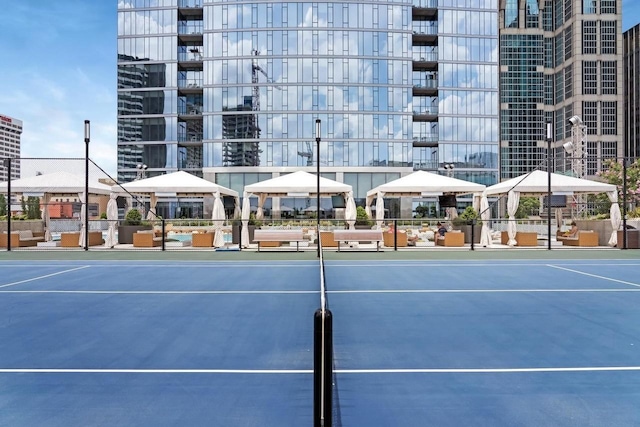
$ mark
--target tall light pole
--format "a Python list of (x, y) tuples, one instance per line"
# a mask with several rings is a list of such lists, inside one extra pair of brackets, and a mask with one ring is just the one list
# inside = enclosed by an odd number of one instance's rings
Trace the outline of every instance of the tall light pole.
[(85, 195), (84, 199), (85, 205), (85, 216), (84, 220), (85, 224), (85, 239), (84, 246), (85, 252), (89, 247), (89, 232), (88, 228), (89, 224), (89, 211), (88, 207), (89, 187), (89, 154), (90, 132), (90, 121), (85, 119), (84, 124), (84, 140), (86, 148), (85, 159)]
[[(571, 131), (572, 137), (572, 141), (562, 144), (566, 152), (571, 155), (572, 172), (576, 178), (583, 178), (586, 174), (586, 145), (587, 127), (579, 116), (575, 115), (568, 119), (568, 120), (572, 127)], [(576, 203), (576, 216), (581, 217), (585, 207), (584, 205), (585, 199), (581, 196), (574, 196), (574, 200)]]
[(551, 201), (552, 197), (551, 182), (552, 154), (551, 155), (552, 136), (552, 124), (549, 120), (546, 124), (547, 155), (548, 186), (547, 193), (547, 210), (548, 246), (548, 250), (551, 250)]
[(316, 118), (315, 125), (316, 125), (315, 130), (317, 150), (317, 160), (316, 158), (317, 169), (317, 227), (318, 249), (318, 257), (320, 257), (320, 194), (320, 152), (321, 130), (321, 120)]

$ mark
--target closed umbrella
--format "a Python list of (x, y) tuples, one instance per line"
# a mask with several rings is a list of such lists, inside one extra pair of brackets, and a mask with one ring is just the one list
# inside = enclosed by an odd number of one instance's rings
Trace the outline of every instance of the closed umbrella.
[(116, 193), (111, 193), (110, 198), (107, 205), (106, 211), (108, 224), (108, 228), (105, 240), (105, 247), (109, 248), (113, 248), (117, 242), (116, 234), (116, 230), (118, 217), (117, 197)]
[(355, 223), (357, 216), (357, 210), (354, 199), (352, 190), (347, 193), (346, 200), (345, 215), (345, 219), (348, 225), (348, 228), (352, 229), (355, 227)]
[(154, 220), (157, 218), (156, 211), (157, 201), (157, 197), (155, 193), (152, 193), (150, 197), (150, 208), (148, 212), (147, 213), (146, 219), (149, 220)]
[(384, 193), (382, 192), (378, 192), (376, 203), (376, 212), (377, 228), (381, 230), (383, 219), (384, 221), (384, 202), (383, 197)]
[(225, 214), (224, 205), (221, 198), (219, 190), (214, 195), (214, 201), (212, 217), (214, 225), (215, 232), (213, 245), (216, 247), (224, 247), (224, 237), (222, 231), (223, 224), (225, 219)]

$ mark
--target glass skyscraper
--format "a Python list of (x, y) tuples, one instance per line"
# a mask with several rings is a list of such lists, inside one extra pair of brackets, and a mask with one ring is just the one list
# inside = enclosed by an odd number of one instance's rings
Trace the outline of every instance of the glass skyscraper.
[(577, 115), (586, 127), (586, 136), (582, 142), (586, 155), (586, 176), (593, 176), (601, 167), (604, 159), (623, 155), (623, 86), (620, 72), (622, 67), (621, 0), (503, 0), (500, 6), (500, 115), (501, 179), (508, 179), (539, 168), (546, 168), (547, 146), (545, 131), (547, 122), (552, 123), (552, 155), (555, 159), (554, 171), (575, 173), (571, 168), (570, 154), (564, 151), (562, 145), (572, 141), (572, 125), (569, 119)]
[[(498, 0), (291, 1), (173, 0), (119, 0), (118, 7), (118, 179), (124, 181), (135, 179), (137, 164), (147, 164), (147, 176), (182, 169), (241, 192), (245, 185), (297, 170), (315, 171), (319, 160), (323, 176), (353, 185), (356, 198), (363, 200), (368, 189), (419, 169), (443, 172), (452, 166), (455, 177), (493, 185), (498, 179)], [(409, 216), (413, 207), (410, 201), (395, 204), (391, 216)], [(314, 120), (322, 120), (320, 154), (317, 159)]]

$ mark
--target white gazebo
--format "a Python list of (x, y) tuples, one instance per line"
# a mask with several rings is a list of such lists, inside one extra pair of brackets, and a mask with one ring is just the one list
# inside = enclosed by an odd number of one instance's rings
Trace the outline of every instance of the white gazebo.
[[(263, 219), (263, 207), (265, 202), (268, 197), (301, 197), (310, 198), (317, 197), (318, 191), (317, 175), (302, 171), (297, 171), (292, 173), (245, 186), (243, 197), (242, 216), (242, 247), (248, 247), (249, 243), (248, 221), (250, 216), (250, 205), (249, 198), (253, 196), (258, 197), (258, 207), (256, 215), (257, 219)], [(320, 196), (344, 195), (347, 205), (354, 204), (353, 200), (352, 187), (349, 185), (322, 177), (320, 177)], [(351, 218), (347, 216), (350, 210), (348, 208), (345, 213), (345, 218), (348, 222)], [(353, 214), (355, 221), (355, 208)]]
[[(41, 198), (43, 204), (42, 217), (45, 223), (45, 240), (51, 240), (50, 223), (50, 219), (48, 207), (52, 196), (71, 196), (85, 202), (86, 179), (84, 175), (71, 173), (63, 171), (27, 177), (11, 181), (11, 193), (20, 193), (27, 196), (33, 196)], [(110, 186), (99, 182), (95, 178), (89, 180), (89, 195), (102, 195), (106, 196), (110, 194)], [(81, 232), (80, 245), (83, 245), (83, 233), (87, 226), (85, 223), (85, 216), (81, 214)], [(0, 192), (7, 192), (8, 186), (7, 181), (0, 184)]]
[[(366, 201), (366, 211), (370, 215), (372, 202), (376, 199), (376, 217), (379, 227), (384, 217), (384, 197), (410, 197), (414, 198), (427, 197), (433, 197), (448, 194), (464, 195), (467, 194), (475, 194), (478, 198), (485, 189), (484, 185), (471, 182), (424, 171), (417, 171), (408, 175), (381, 185), (367, 192)], [(478, 205), (474, 207), (478, 210)]]
[[(521, 193), (530, 196), (544, 196), (548, 194), (549, 184), (549, 174), (545, 171), (536, 170), (530, 173), (487, 187), (483, 193), (483, 199), (482, 204), (488, 205), (487, 196), (494, 196), (508, 194), (507, 204), (509, 244), (511, 246), (515, 245), (516, 226), (515, 215), (518, 207)], [(617, 231), (621, 225), (621, 216), (618, 202), (617, 187), (614, 185), (555, 173), (551, 173), (551, 193), (557, 195), (574, 196), (572, 195), (606, 193), (611, 202), (610, 215), (613, 231), (608, 244), (614, 247), (617, 243)], [(482, 232), (482, 237), (490, 233), (484, 220)]]
[(232, 196), (236, 201), (236, 206), (239, 206), (239, 196), (238, 192), (183, 171), (178, 171), (148, 178), (137, 180), (122, 184), (117, 184), (111, 187), (112, 191), (119, 193), (124, 193), (149, 195), (150, 199), (150, 216), (155, 216), (156, 205), (159, 197), (215, 197), (216, 193), (223, 196)]

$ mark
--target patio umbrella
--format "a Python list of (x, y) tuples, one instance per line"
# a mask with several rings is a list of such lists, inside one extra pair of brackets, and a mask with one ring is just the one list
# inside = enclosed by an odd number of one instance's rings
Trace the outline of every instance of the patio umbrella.
[(117, 242), (116, 235), (116, 229), (118, 217), (117, 197), (116, 193), (111, 193), (110, 198), (107, 205), (106, 211), (108, 224), (108, 228), (105, 240), (105, 247), (113, 248)]
[(52, 237), (51, 238), (50, 225), (50, 215), (48, 207), (51, 199), (51, 194), (49, 193), (45, 193), (44, 196), (44, 208), (42, 212), (43, 217), (45, 224), (45, 241), (51, 241)]
[(561, 208), (556, 208), (555, 211), (555, 218), (557, 226), (557, 228), (559, 231), (562, 225), (563, 215), (563, 209)]
[(611, 223), (613, 230), (610, 238), (608, 242), (608, 245), (613, 247), (617, 245), (617, 231), (620, 229), (622, 222), (621, 214), (618, 202), (618, 196), (617, 191), (612, 191), (607, 193), (608, 197), (611, 202), (610, 213), (610, 217)]
[(515, 215), (519, 204), (520, 197), (520, 193), (515, 191), (509, 191), (508, 196), (507, 205), (508, 221), (507, 230), (509, 238), (508, 245), (512, 247), (518, 243), (515, 239), (517, 228)]
[(214, 230), (215, 230), (213, 246), (218, 247), (224, 247), (224, 237), (222, 232), (222, 228), (225, 218), (225, 214), (224, 205), (221, 198), (219, 190), (214, 195), (214, 201), (212, 217), (214, 224)]
[(383, 219), (384, 221), (384, 202), (383, 197), (384, 193), (380, 191), (377, 196), (376, 205), (376, 212), (377, 228), (381, 230)]
[(355, 223), (357, 216), (357, 210), (354, 199), (352, 190), (347, 193), (346, 201), (345, 214), (345, 219), (347, 223), (349, 228), (352, 229), (355, 227)]
[(85, 236), (86, 228), (88, 224), (85, 224), (85, 214), (86, 210), (85, 203), (85, 193), (78, 193), (79, 198), (81, 203), (80, 218), (80, 224), (81, 224), (79, 240), (79, 246), (84, 247), (85, 245)]

